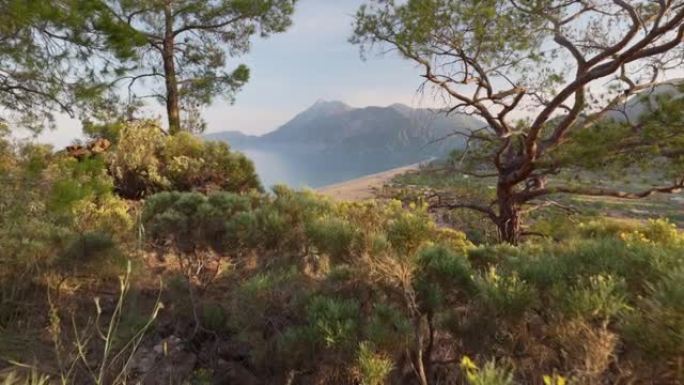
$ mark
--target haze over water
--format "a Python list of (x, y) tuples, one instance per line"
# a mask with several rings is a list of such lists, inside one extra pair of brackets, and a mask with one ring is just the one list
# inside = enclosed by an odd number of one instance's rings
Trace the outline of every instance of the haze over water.
[(264, 187), (269, 188), (277, 184), (285, 184), (296, 188), (307, 187), (316, 188), (360, 177), (403, 165), (403, 164), (386, 163), (378, 161), (372, 162), (366, 162), (361, 159), (345, 159), (337, 156), (322, 154), (318, 155), (302, 152), (294, 152), (276, 148), (249, 148), (240, 150), (253, 161), (257, 172)]

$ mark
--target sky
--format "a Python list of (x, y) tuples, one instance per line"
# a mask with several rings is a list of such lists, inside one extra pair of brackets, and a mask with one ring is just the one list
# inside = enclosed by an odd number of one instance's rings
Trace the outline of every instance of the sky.
[[(354, 107), (381, 106), (402, 103), (416, 107), (433, 106), (429, 98), (416, 92), (421, 83), (420, 70), (412, 63), (399, 57), (395, 52), (383, 53), (377, 50), (368, 54), (366, 60), (361, 59), (359, 47), (347, 42), (352, 33), (353, 15), (364, 0), (299, 0), (291, 29), (284, 33), (271, 36), (267, 39), (255, 38), (250, 54), (232, 60), (228, 65), (234, 67), (241, 63), (247, 64), (251, 70), (251, 79), (238, 95), (233, 106), (221, 99), (205, 110), (204, 116), (208, 124), (207, 132), (235, 130), (250, 134), (262, 134), (276, 129), (287, 121), (319, 100), (340, 100)], [(43, 133), (37, 140), (54, 144), (59, 147), (67, 145), (80, 136), (80, 122), (59, 116), (57, 130)], [(158, 116), (163, 117), (161, 107)]]

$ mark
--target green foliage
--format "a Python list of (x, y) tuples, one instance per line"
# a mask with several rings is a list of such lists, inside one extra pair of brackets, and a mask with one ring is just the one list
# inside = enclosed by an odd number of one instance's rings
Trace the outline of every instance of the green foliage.
[(54, 128), (55, 112), (73, 114), (80, 110), (81, 104), (97, 97), (100, 90), (100, 80), (88, 59), (92, 53), (89, 40), (85, 36), (88, 11), (75, 0), (41, 1), (1, 0), (0, 7), (3, 11), (0, 18), (0, 60), (3, 64), (0, 92), (0, 103), (3, 107), (2, 122), (38, 131), (47, 128)]
[(384, 385), (388, 376), (393, 369), (392, 361), (388, 358), (374, 352), (371, 343), (364, 342), (359, 345), (357, 364), (359, 369), (362, 385)]
[(207, 192), (223, 190), (241, 193), (261, 189), (253, 164), (244, 155), (231, 151), (225, 143), (213, 142), (206, 142), (187, 133), (175, 136), (166, 136), (154, 122), (144, 121), (123, 128), (114, 150), (110, 153), (107, 161), (110, 171), (114, 178), (117, 192), (128, 199), (138, 199), (162, 191), (194, 191)]
[(597, 275), (599, 276), (592, 276), (579, 282), (576, 288), (571, 289), (567, 294), (557, 294), (557, 297), (562, 298), (566, 301), (565, 306), (565, 311), (572, 316), (588, 319), (609, 320), (617, 318), (621, 313), (630, 309), (626, 300), (626, 288), (623, 282), (618, 281), (610, 276)]
[(206, 329), (217, 333), (221, 333), (227, 331), (228, 322), (228, 318), (223, 308), (220, 304), (212, 303), (205, 303), (202, 307), (202, 324)]
[(333, 217), (325, 217), (311, 223), (307, 229), (307, 236), (311, 239), (312, 243), (321, 253), (326, 254), (338, 261), (350, 256), (353, 252), (354, 245), (359, 239), (358, 229), (351, 223), (342, 219)]
[(475, 294), (475, 283), (473, 277), (474, 271), (465, 255), (456, 254), (452, 251), (443, 247), (433, 247), (420, 252), (418, 263), (420, 270), (416, 285), (428, 309), (435, 311), (441, 308), (445, 304), (453, 301), (460, 296)]
[[(246, 84), (250, 75), (248, 67), (241, 63), (232, 69), (226, 68), (230, 58), (239, 57), (249, 51), (252, 38), (256, 35), (264, 37), (284, 31), (290, 26), (295, 0), (236, 0), (213, 2), (193, 2), (186, 0), (176, 0), (165, 2), (149, 0), (135, 2), (124, 0), (107, 0), (95, 3), (91, 18), (97, 33), (93, 34), (103, 51), (111, 53), (120, 61), (104, 68), (107, 72), (125, 86), (136, 102), (150, 94), (150, 87), (161, 104), (167, 104), (169, 117), (169, 132), (174, 135), (181, 131), (200, 132), (204, 130), (205, 124), (200, 115), (201, 108), (210, 104), (215, 97), (222, 97), (232, 102), (236, 93)], [(176, 121), (172, 114), (177, 114), (180, 109), (183, 113), (182, 122)], [(142, 79), (147, 80), (146, 86), (141, 86)], [(158, 48), (150, 50), (149, 45)]]
[(427, 211), (425, 207), (419, 210), (409, 211), (398, 213), (388, 222), (386, 231), (387, 235), (387, 239), (391, 246), (401, 254), (408, 256), (413, 255), (424, 243), (425, 239), (429, 238), (434, 228), (434, 223), (427, 219)]
[(639, 121), (639, 129), (635, 130), (632, 126), (618, 119), (610, 119), (583, 130), (578, 130), (572, 134), (562, 150), (556, 155), (553, 161), (562, 162), (572, 168), (596, 171), (615, 179), (624, 179), (624, 171), (647, 172), (655, 179), (669, 180), (673, 178), (681, 178), (684, 168), (682, 161), (681, 147), (684, 143), (684, 117), (681, 112), (684, 101), (678, 94), (682, 86), (674, 82), (672, 86), (677, 91), (657, 93), (652, 97), (649, 91), (637, 97), (646, 110), (639, 115), (631, 118)]
[[(477, 194), (482, 188), (464, 193), (460, 187), (440, 196), (439, 203), (451, 202), (484, 215), (498, 231), (499, 241), (517, 244), (524, 233), (525, 207), (537, 207), (541, 198), (561, 195), (642, 198), (656, 192), (665, 193), (677, 192), (684, 187), (682, 111), (681, 83), (658, 85), (656, 80), (664, 65), (640, 67), (647, 62), (663, 63), (679, 55), (677, 40), (658, 50), (645, 49), (650, 43), (675, 36), (681, 22), (671, 4), (607, 3), (577, 9), (576, 4), (557, 0), (531, 1), (521, 4), (504, 0), (462, 1), (440, 0), (368, 0), (357, 10), (351, 42), (361, 46), (362, 51), (379, 46), (397, 52), (420, 67), (427, 85), (445, 97), (444, 111), (479, 116), (483, 121), (482, 128), (455, 133), (466, 137), (467, 146), (455, 152), (442, 166), (450, 177), (445, 180), (475, 178), (489, 182), (492, 193)], [(646, 20), (658, 32), (639, 40), (629, 32), (640, 25), (636, 20)], [(613, 44), (587, 46), (585, 42), (597, 36), (616, 36)], [(654, 183), (638, 189), (620, 182), (637, 182), (645, 174), (652, 175)], [(656, 28), (658, 14), (671, 16), (675, 22), (662, 30)], [(476, 241), (487, 241), (486, 228), (471, 233)], [(611, 55), (616, 50), (635, 54), (628, 59)], [(642, 80), (652, 70), (654, 79), (650, 82)], [(591, 20), (592, 28), (586, 29), (585, 20)], [(598, 84), (605, 78), (613, 79), (606, 84)], [(617, 112), (623, 106), (624, 114)]]
[(684, 269), (680, 267), (672, 271), (664, 273), (663, 277), (649, 288), (648, 295), (638, 299), (638, 307), (644, 310), (637, 312), (633, 312), (626, 317), (624, 327), (627, 341), (636, 344), (644, 353), (649, 360), (660, 360), (664, 357), (681, 357), (684, 353), (684, 333), (684, 288), (682, 284), (684, 277)]
[(520, 279), (515, 272), (510, 274), (502, 275), (498, 273), (496, 268), (492, 267), (478, 278), (477, 283), (482, 300), (484, 305), (488, 307), (492, 313), (500, 316), (509, 317), (515, 319), (521, 317), (534, 303), (537, 297), (535, 290), (525, 281)]
[(466, 356), (461, 360), (461, 367), (469, 385), (511, 385), (515, 384), (513, 377), (513, 373), (508, 369), (499, 365), (496, 361), (488, 361), (480, 368)]
[(412, 326), (408, 317), (400, 306), (389, 303), (379, 302), (374, 305), (367, 326), (367, 334), (371, 342), (375, 346), (382, 349), (387, 352), (394, 352), (399, 351), (407, 346), (412, 330)]
[(142, 220), (146, 227), (148, 238), (155, 243), (161, 245), (167, 245), (172, 250), (187, 254), (212, 250), (221, 253), (234, 254), (240, 252), (241, 248), (253, 245), (252, 235), (255, 230), (254, 204), (259, 202), (258, 198), (254, 198), (225, 192), (208, 196), (198, 193), (165, 192), (154, 195), (147, 200), (142, 216)]
[(52, 274), (67, 276), (78, 274), (84, 275), (96, 273), (101, 277), (105, 277), (114, 270), (121, 267), (123, 249), (134, 237), (132, 230), (134, 221), (131, 216), (128, 205), (113, 194), (113, 185), (100, 158), (95, 158), (78, 162), (74, 159), (52, 153), (49, 148), (31, 145), (23, 145), (6, 151), (7, 166), (0, 175), (0, 226), (4, 229), (0, 234), (0, 261), (3, 267), (0, 277), (0, 306), (9, 308), (0, 320), (1, 325), (26, 310), (38, 287), (45, 285), (46, 276)]
[(322, 297), (313, 297), (307, 309), (307, 314), (308, 326), (311, 330), (316, 341), (323, 343), (326, 348), (349, 348), (353, 343), (356, 340), (359, 326), (357, 318), (359, 314), (359, 303), (352, 299), (342, 299)]
[[(437, 226), (423, 205), (405, 205), (397, 201), (335, 202), (308, 191), (294, 191), (278, 185), (272, 193), (165, 191), (147, 197), (139, 220), (148, 250), (175, 260), (165, 265), (170, 278), (165, 295), (173, 304), (169, 319), (181, 338), (191, 312), (201, 329), (192, 334), (192, 343), (209, 355), (228, 340), (245, 346), (244, 361), (254, 372), (286, 377), (300, 382), (385, 384), (403, 376), (414, 376), (419, 352), (423, 356), (428, 384), (454, 380), (470, 384), (538, 383), (546, 372), (552, 384), (561, 385), (567, 375), (584, 384), (610, 381), (615, 370), (624, 370), (629, 380), (663, 381), (682, 378), (676, 368), (682, 358), (684, 234), (664, 219), (645, 222), (576, 218), (576, 231), (556, 241), (542, 240), (519, 245), (473, 246), (462, 232)], [(78, 161), (35, 146), (16, 148), (0, 145), (3, 184), (0, 188), (0, 259), (3, 269), (0, 273), (0, 326), (42, 324), (38, 316), (32, 321), (29, 306), (38, 307), (35, 295), (55, 281), (77, 286), (82, 275), (104, 279), (123, 257), (131, 255), (136, 234), (133, 205), (113, 195), (114, 178), (108, 175), (102, 159), (95, 157)], [(116, 332), (107, 348), (111, 353), (131, 338), (143, 344), (139, 330), (150, 325), (136, 313), (137, 306), (115, 306)], [(172, 138), (166, 154), (194, 159), (207, 148), (183, 133)], [(197, 372), (196, 380), (207, 380), (220, 369), (209, 364), (211, 357), (197, 365), (208, 371)], [(456, 354), (465, 354), (487, 364), (465, 363), (459, 378)], [(179, 184), (198, 171), (165, 174)], [(87, 328), (73, 332), (81, 342), (95, 335)], [(187, 170), (202, 170), (200, 162), (189, 161)], [(90, 362), (91, 350), (83, 350), (81, 354)], [(97, 304), (105, 317), (106, 301)]]

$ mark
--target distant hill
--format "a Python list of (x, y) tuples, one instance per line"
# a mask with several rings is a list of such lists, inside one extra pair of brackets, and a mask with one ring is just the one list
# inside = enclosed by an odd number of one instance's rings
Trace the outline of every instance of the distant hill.
[(339, 101), (318, 101), (313, 106), (297, 115), (291, 120), (274, 131), (261, 136), (250, 136), (234, 130), (206, 135), (207, 139), (228, 141), (235, 149), (271, 147), (276, 146), (280, 147), (305, 148), (312, 151), (320, 151), (330, 154), (373, 154), (387, 156), (397, 160), (404, 159), (409, 162), (443, 155), (452, 149), (463, 146), (463, 136), (449, 136), (458, 131), (466, 131), (480, 127), (484, 124), (480, 120), (464, 115), (447, 116), (443, 113), (425, 109), (415, 109), (398, 103), (387, 107), (353, 108)]
[(631, 121), (637, 121), (641, 115), (652, 111), (658, 108), (658, 98), (665, 95), (680, 99), (683, 95), (684, 79), (674, 79), (656, 86), (652, 88), (644, 90), (630, 98), (622, 105), (617, 107), (615, 111), (610, 111), (607, 117), (620, 121), (627, 119)]
[(483, 121), (464, 115), (447, 115), (441, 112), (424, 109), (416, 109), (400, 104), (383, 107), (353, 108), (339, 101), (319, 101), (274, 131), (261, 136), (251, 136), (235, 131), (207, 134), (206, 139), (226, 141), (234, 148), (244, 152), (254, 160), (258, 171), (267, 186), (278, 181), (298, 186), (305, 185), (316, 187), (419, 162), (445, 155), (452, 150), (464, 146), (464, 137), (452, 134), (457, 131), (465, 132), (484, 126)]

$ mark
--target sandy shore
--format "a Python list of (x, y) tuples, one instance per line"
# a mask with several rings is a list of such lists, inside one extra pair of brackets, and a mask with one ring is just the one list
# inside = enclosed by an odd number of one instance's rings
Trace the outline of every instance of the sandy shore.
[(321, 187), (315, 190), (324, 195), (326, 195), (338, 200), (359, 200), (370, 199), (375, 196), (375, 191), (380, 188), (396, 176), (405, 172), (418, 169), (419, 163), (411, 165), (397, 168), (347, 181), (331, 185)]

